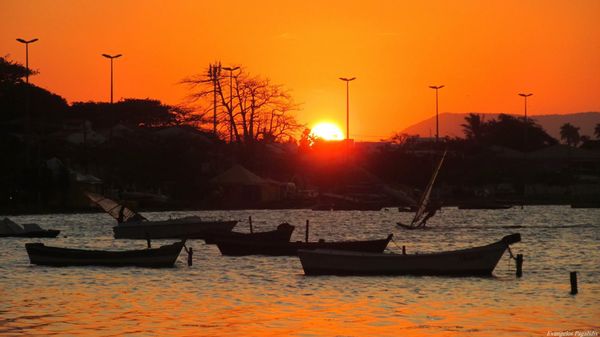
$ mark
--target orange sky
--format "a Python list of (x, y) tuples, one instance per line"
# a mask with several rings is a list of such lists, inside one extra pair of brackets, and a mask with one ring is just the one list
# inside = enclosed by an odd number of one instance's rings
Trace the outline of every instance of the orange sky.
[(109, 100), (109, 63), (100, 53), (123, 53), (115, 64), (115, 98), (157, 98), (171, 104), (182, 103), (188, 91), (177, 83), (185, 77), (200, 72), (212, 61), (244, 65), (251, 73), (264, 75), (292, 90), (295, 99), (303, 104), (297, 118), (310, 126), (321, 120), (335, 121), (345, 131), (345, 87), (338, 76), (357, 76), (357, 80), (351, 83), (351, 137), (364, 140), (378, 140), (434, 114), (434, 93), (427, 85), (446, 84), (440, 91), (440, 112), (496, 112), (522, 113), (522, 101), (517, 92), (528, 91), (535, 93), (530, 99), (529, 111), (532, 115), (600, 110), (600, 0), (440, 1), (200, 1), (54, 0), (42, 1), (0, 0), (0, 54), (24, 63), (24, 48), (15, 38), (40, 38), (30, 49), (30, 65), (41, 72), (30, 81), (63, 96), (70, 101)]

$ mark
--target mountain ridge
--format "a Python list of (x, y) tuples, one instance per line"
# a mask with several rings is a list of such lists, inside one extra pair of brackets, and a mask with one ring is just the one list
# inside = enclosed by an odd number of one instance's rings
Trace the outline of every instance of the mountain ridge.
[[(576, 112), (578, 113), (540, 115), (528, 116), (528, 118), (533, 120), (544, 128), (549, 135), (560, 140), (560, 128), (563, 124), (568, 123), (580, 128), (580, 135), (590, 136), (594, 140), (594, 129), (596, 124), (600, 124), (600, 112)], [(471, 113), (455, 113), (445, 112), (439, 114), (439, 121), (440, 137), (457, 137), (464, 138), (463, 127), (460, 125), (465, 123), (465, 117)], [(429, 118), (405, 128), (401, 133), (405, 133), (411, 135), (418, 135), (422, 137), (435, 137), (435, 115)], [(478, 113), (472, 112), (483, 116), (485, 122), (493, 119), (497, 119), (499, 113)], [(522, 117), (522, 115), (508, 114), (517, 117)]]

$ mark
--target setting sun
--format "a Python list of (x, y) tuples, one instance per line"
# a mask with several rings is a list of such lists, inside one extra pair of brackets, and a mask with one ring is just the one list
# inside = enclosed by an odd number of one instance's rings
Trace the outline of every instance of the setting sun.
[(330, 122), (322, 122), (315, 125), (311, 130), (311, 135), (315, 137), (324, 139), (325, 140), (342, 140), (344, 137), (343, 133), (339, 127), (335, 124)]

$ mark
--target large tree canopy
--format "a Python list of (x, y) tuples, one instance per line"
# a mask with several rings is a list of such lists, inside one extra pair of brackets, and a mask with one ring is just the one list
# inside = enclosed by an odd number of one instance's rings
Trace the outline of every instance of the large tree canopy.
[(147, 99), (126, 99), (115, 103), (95, 102), (79, 102), (73, 103), (71, 110), (72, 112), (71, 117), (91, 121), (96, 128), (105, 128), (113, 126), (120, 123), (132, 126), (164, 126), (178, 124), (178, 114), (180, 111), (178, 108), (163, 104), (159, 100)]
[(505, 114), (500, 114), (497, 119), (493, 119), (485, 122), (480, 115), (475, 114), (471, 114), (465, 118), (466, 123), (462, 125), (467, 139), (478, 144), (503, 146), (509, 148), (521, 151), (529, 151), (539, 149), (551, 145), (556, 144), (557, 140), (548, 135), (545, 130), (532, 119), (524, 119)]
[[(26, 120), (30, 119), (29, 124), (33, 131), (60, 123), (68, 108), (66, 100), (60, 96), (52, 93), (44, 89), (31, 84), (26, 84), (22, 79), (27, 75), (28, 71), (26, 68), (19, 64), (0, 57), (0, 122), (12, 124), (13, 130), (25, 127)], [(30, 70), (29, 75), (34, 74)]]
[(205, 74), (186, 79), (184, 83), (190, 84), (193, 90), (192, 99), (199, 106), (195, 121), (210, 129), (216, 125), (217, 134), (222, 138), (241, 143), (248, 144), (259, 140), (268, 141), (282, 141), (300, 131), (303, 126), (298, 123), (292, 113), (297, 107), (289, 93), (282, 86), (273, 84), (269, 79), (251, 75), (242, 68), (224, 68), (219, 64), (210, 64)]

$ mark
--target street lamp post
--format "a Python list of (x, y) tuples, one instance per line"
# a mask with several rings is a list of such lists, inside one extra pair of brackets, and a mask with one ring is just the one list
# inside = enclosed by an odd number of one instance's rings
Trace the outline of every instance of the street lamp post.
[(109, 59), (110, 59), (110, 102), (112, 105), (113, 101), (113, 60), (122, 56), (122, 54), (112, 55), (107, 54), (103, 54), (101, 55)]
[(438, 90), (444, 87), (444, 85), (440, 85), (436, 86), (429, 86), (429, 88), (434, 89), (435, 89), (436, 105), (436, 143), (438, 143), (439, 139), (439, 120), (438, 101)]
[[(230, 107), (233, 117), (233, 106), (232, 101), (233, 95), (232, 91), (233, 85), (232, 78), (233, 80), (233, 74), (232, 76), (233, 71), (238, 70), (241, 68), (238, 66), (236, 67), (224, 67), (221, 69), (228, 71), (229, 71), (230, 83)], [(233, 138), (233, 127), (235, 127), (234, 123), (233, 118), (231, 118), (230, 123), (230, 142), (232, 142)]]
[(28, 62), (28, 45), (37, 41), (38, 41), (38, 38), (36, 38), (29, 40), (25, 40), (21, 38), (17, 38), (16, 40), (21, 43), (25, 44), (26, 50), (26, 67), (27, 71), (26, 78), (26, 82), (28, 85), (29, 81), (29, 74), (30, 72)]
[(346, 82), (346, 91), (347, 95), (346, 100), (347, 105), (346, 108), (346, 140), (349, 140), (349, 82), (355, 80), (356, 78), (357, 77), (347, 78), (340, 77), (339, 79)]
[(523, 148), (524, 152), (526, 152), (527, 146), (527, 130), (528, 124), (527, 126), (528, 121), (527, 114), (527, 101), (528, 97), (534, 95), (531, 93), (519, 93), (519, 97), (520, 96), (524, 98), (524, 131)]
[(218, 77), (220, 76), (221, 66), (220, 64), (211, 64), (209, 68), (209, 76), (212, 82), (213, 86), (213, 131), (214, 135), (218, 138), (217, 133), (217, 86)]

